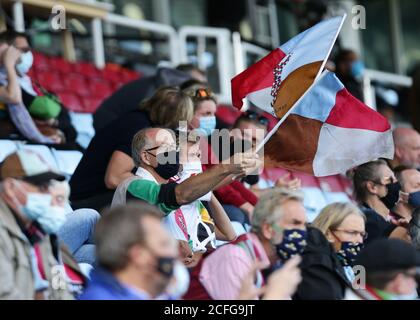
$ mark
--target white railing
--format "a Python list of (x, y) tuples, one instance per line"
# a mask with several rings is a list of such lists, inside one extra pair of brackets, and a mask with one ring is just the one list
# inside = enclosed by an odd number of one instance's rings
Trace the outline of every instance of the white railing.
[[(188, 38), (195, 37), (200, 48), (199, 53), (203, 54), (205, 50), (205, 38), (212, 38), (216, 40), (218, 77), (220, 91), (218, 94), (219, 102), (227, 104), (231, 104), (230, 80), (234, 74), (233, 65), (232, 61), (233, 57), (231, 38), (231, 32), (227, 29), (206, 27), (188, 26), (184, 26), (179, 29), (180, 58), (183, 63), (188, 62), (188, 52), (187, 48), (188, 42)], [(198, 57), (198, 61), (200, 61), (202, 57)]]

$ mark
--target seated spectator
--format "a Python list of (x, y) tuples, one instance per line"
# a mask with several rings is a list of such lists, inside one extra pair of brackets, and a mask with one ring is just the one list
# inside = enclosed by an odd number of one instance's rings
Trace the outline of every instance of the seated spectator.
[[(180, 208), (168, 214), (163, 220), (165, 226), (171, 234), (178, 242), (180, 246), (180, 258), (187, 267), (191, 265), (194, 261), (199, 260), (201, 255), (208, 251), (216, 248), (216, 240), (229, 241), (236, 239), (236, 234), (223, 208), (213, 194), (210, 192), (189, 204), (181, 206)], [(188, 136), (187, 141), (183, 142), (182, 134), (178, 134), (178, 140), (180, 144), (180, 162), (182, 165), (182, 170), (176, 178), (170, 178), (177, 183), (181, 183), (192, 176), (202, 173), (200, 158), (200, 146), (199, 142), (200, 136), (191, 132)], [(208, 203), (209, 210), (203, 205), (202, 201)]]
[(137, 109), (139, 104), (144, 100), (150, 98), (156, 91), (159, 87), (166, 86), (177, 86), (192, 78), (202, 81), (206, 81), (205, 73), (193, 65), (179, 65), (176, 69), (164, 68), (158, 68), (155, 75), (144, 77), (130, 82), (124, 85), (102, 102), (93, 115), (93, 124), (96, 131), (98, 131), (125, 114)]
[(354, 264), (364, 268), (365, 276), (365, 283), (364, 287), (362, 282), (358, 284), (361, 288), (350, 288), (346, 293), (345, 300), (413, 300), (419, 298), (416, 291), (417, 285), (416, 279), (419, 279), (420, 253), (416, 251), (413, 246), (403, 241), (396, 239), (377, 239), (368, 245), (360, 254)]
[(401, 166), (394, 169), (399, 182), (401, 186), (400, 197), (398, 202), (393, 211), (398, 215), (399, 218), (404, 219), (408, 222), (412, 218), (412, 213), (416, 208), (420, 207), (420, 173), (417, 169), (413, 169), (408, 167)]
[[(189, 290), (183, 298), (188, 299), (235, 299), (239, 294), (241, 285), (255, 262), (260, 262), (266, 278), (274, 270), (293, 256), (302, 253), (306, 243), (306, 214), (302, 203), (303, 199), (300, 192), (283, 189), (274, 189), (261, 197), (255, 209), (252, 221), (252, 232), (239, 236), (235, 241), (220, 247), (203, 258), (191, 272), (191, 281)], [(258, 271), (255, 284), (257, 288), (261, 287), (264, 281), (263, 272)], [(284, 295), (283, 299), (291, 298)]]
[(408, 226), (409, 230), (410, 237), (412, 244), (416, 249), (416, 250), (420, 251), (420, 208), (418, 208), (413, 211), (412, 215), (412, 219), (410, 220), (409, 227)]
[[(62, 242), (66, 245), (75, 259), (80, 264), (88, 264), (90, 269), (95, 263), (95, 246), (93, 242), (93, 235), (96, 224), (100, 217), (99, 213), (92, 209), (81, 209), (67, 213), (66, 214), (66, 219), (64, 223), (57, 232), (57, 235)], [(70, 190), (68, 183), (64, 181), (51, 181), (50, 191), (52, 195), (58, 202), (60, 206), (65, 207), (68, 205), (68, 201)]]
[(343, 299), (345, 293), (345, 289), (353, 282), (355, 276), (352, 267), (355, 259), (360, 250), (367, 235), (365, 231), (365, 218), (362, 212), (355, 205), (348, 203), (332, 203), (324, 208), (312, 223), (312, 228), (308, 229), (307, 247), (303, 253), (301, 267), (303, 279), (299, 286), (294, 298), (306, 300), (317, 299)]
[(401, 127), (393, 130), (393, 136), (395, 148), (395, 152), (394, 159), (390, 161), (392, 168), (395, 168), (401, 165), (417, 169), (420, 168), (420, 134), (414, 129)]
[(114, 208), (105, 212), (98, 223), (95, 233), (95, 241), (97, 248), (97, 258), (98, 266), (91, 274), (91, 279), (86, 289), (80, 297), (81, 300), (140, 300), (155, 299), (164, 292), (171, 279), (177, 255), (176, 247), (172, 238), (162, 225), (160, 221), (162, 214), (156, 207), (145, 203), (134, 203)]
[(334, 61), (335, 63), (335, 73), (340, 80), (351, 94), (359, 100), (364, 101), (364, 96), (362, 86), (362, 80), (364, 69), (364, 65), (357, 53), (355, 51), (348, 49), (341, 49), (337, 54)]
[(5, 104), (7, 112), (3, 112), (2, 129), (0, 133), (3, 137), (7, 137), (17, 129), (24, 138), (34, 142), (51, 144), (62, 142), (61, 137), (51, 132), (45, 135), (36, 126), (24, 103), (23, 95), (25, 91), (21, 89), (22, 84), (26, 88), (28, 88), (28, 82), (31, 87), (29, 78), (24, 76), (32, 64), (33, 59), (27, 39), (25, 35), (9, 31), (6, 31), (0, 34), (0, 51), (3, 51), (0, 67), (3, 66), (0, 70), (0, 101)]
[[(63, 181), (64, 176), (54, 172), (38, 154), (28, 151), (19, 151), (8, 156), (0, 166), (0, 238), (0, 284), (0, 299), (72, 299), (80, 293), (86, 280), (79, 267), (65, 247), (61, 246), (55, 234), (66, 221), (64, 207), (60, 197), (54, 196), (54, 180)], [(59, 288), (53, 284), (62, 283)]]
[(385, 161), (381, 160), (376, 160), (359, 166), (355, 169), (353, 180), (356, 198), (360, 205), (362, 210), (366, 217), (366, 231), (369, 236), (366, 241), (369, 242), (377, 238), (395, 237), (402, 239), (406, 239), (408, 230), (398, 225), (399, 223), (396, 219), (396, 215), (391, 211), (395, 206), (398, 201), (399, 197), (400, 186), (394, 174)]
[(188, 204), (198, 199), (212, 190), (224, 179), (228, 176), (234, 174), (243, 175), (259, 166), (258, 156), (254, 154), (244, 154), (240, 163), (220, 164), (202, 173), (191, 177), (178, 184), (174, 182), (169, 182), (170, 178), (178, 174), (180, 170), (179, 154), (176, 150), (176, 145), (174, 137), (168, 130), (160, 128), (148, 128), (139, 131), (134, 137), (132, 145), (133, 160), (137, 168), (136, 176), (128, 178), (119, 185), (116, 191), (112, 202), (112, 206), (116, 206), (124, 204), (131, 199), (139, 199), (158, 206), (166, 216), (172, 211), (177, 209), (184, 204)]
[(97, 132), (85, 152), (70, 181), (72, 193), (70, 198), (74, 209), (83, 208), (92, 208), (98, 211), (105, 206), (111, 203), (115, 188), (126, 179), (133, 176), (134, 163), (131, 156), (131, 143), (135, 134), (140, 130), (152, 126), (160, 126), (175, 129), (179, 127), (179, 121), (190, 121), (193, 114), (193, 105), (191, 99), (184, 93), (174, 87), (162, 87), (151, 98), (143, 102), (140, 109), (123, 115), (101, 130)]

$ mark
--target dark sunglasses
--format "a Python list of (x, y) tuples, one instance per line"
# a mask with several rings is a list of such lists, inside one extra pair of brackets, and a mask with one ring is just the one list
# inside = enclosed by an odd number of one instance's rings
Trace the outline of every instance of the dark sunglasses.
[(212, 93), (209, 89), (203, 88), (198, 88), (195, 93), (194, 98), (201, 99), (213, 99), (212, 94)]
[(246, 111), (244, 114), (245, 117), (249, 119), (258, 121), (261, 124), (265, 126), (267, 126), (269, 122), (268, 118), (260, 115), (256, 112), (252, 111)]

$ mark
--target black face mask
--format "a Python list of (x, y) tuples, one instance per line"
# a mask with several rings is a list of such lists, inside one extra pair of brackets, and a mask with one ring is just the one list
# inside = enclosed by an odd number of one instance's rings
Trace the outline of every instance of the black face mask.
[(399, 197), (399, 191), (401, 190), (401, 186), (399, 182), (396, 182), (385, 185), (387, 189), (387, 193), (385, 197), (380, 198), (380, 200), (384, 203), (387, 208), (391, 210), (395, 206), (398, 201)]
[(242, 181), (249, 184), (250, 185), (254, 185), (258, 183), (259, 181), (259, 175), (249, 175), (244, 178), (243, 179)]
[(168, 179), (174, 176), (178, 173), (180, 168), (179, 157), (179, 152), (175, 151), (169, 151), (157, 154), (156, 156), (158, 163), (157, 167), (153, 169), (164, 179)]
[(169, 278), (173, 275), (173, 271), (175, 263), (175, 258), (169, 257), (156, 257), (157, 261), (157, 271), (167, 278)]

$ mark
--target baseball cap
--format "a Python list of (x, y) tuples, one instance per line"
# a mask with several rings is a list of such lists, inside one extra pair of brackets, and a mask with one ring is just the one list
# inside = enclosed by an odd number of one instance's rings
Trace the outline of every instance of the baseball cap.
[(420, 264), (420, 252), (417, 251), (414, 246), (402, 240), (396, 239), (379, 239), (373, 241), (362, 250), (355, 261), (355, 265), (362, 265), (366, 270), (366, 272), (376, 272), (385, 271), (404, 270), (415, 267), (419, 270)]
[(20, 150), (9, 155), (5, 159), (0, 165), (0, 180), (4, 180), (6, 178), (15, 178), (20, 179), (35, 185), (46, 185), (52, 180), (56, 180), (61, 181), (65, 180), (65, 176), (57, 172), (47, 164), (47, 162), (36, 152), (29, 150)]

